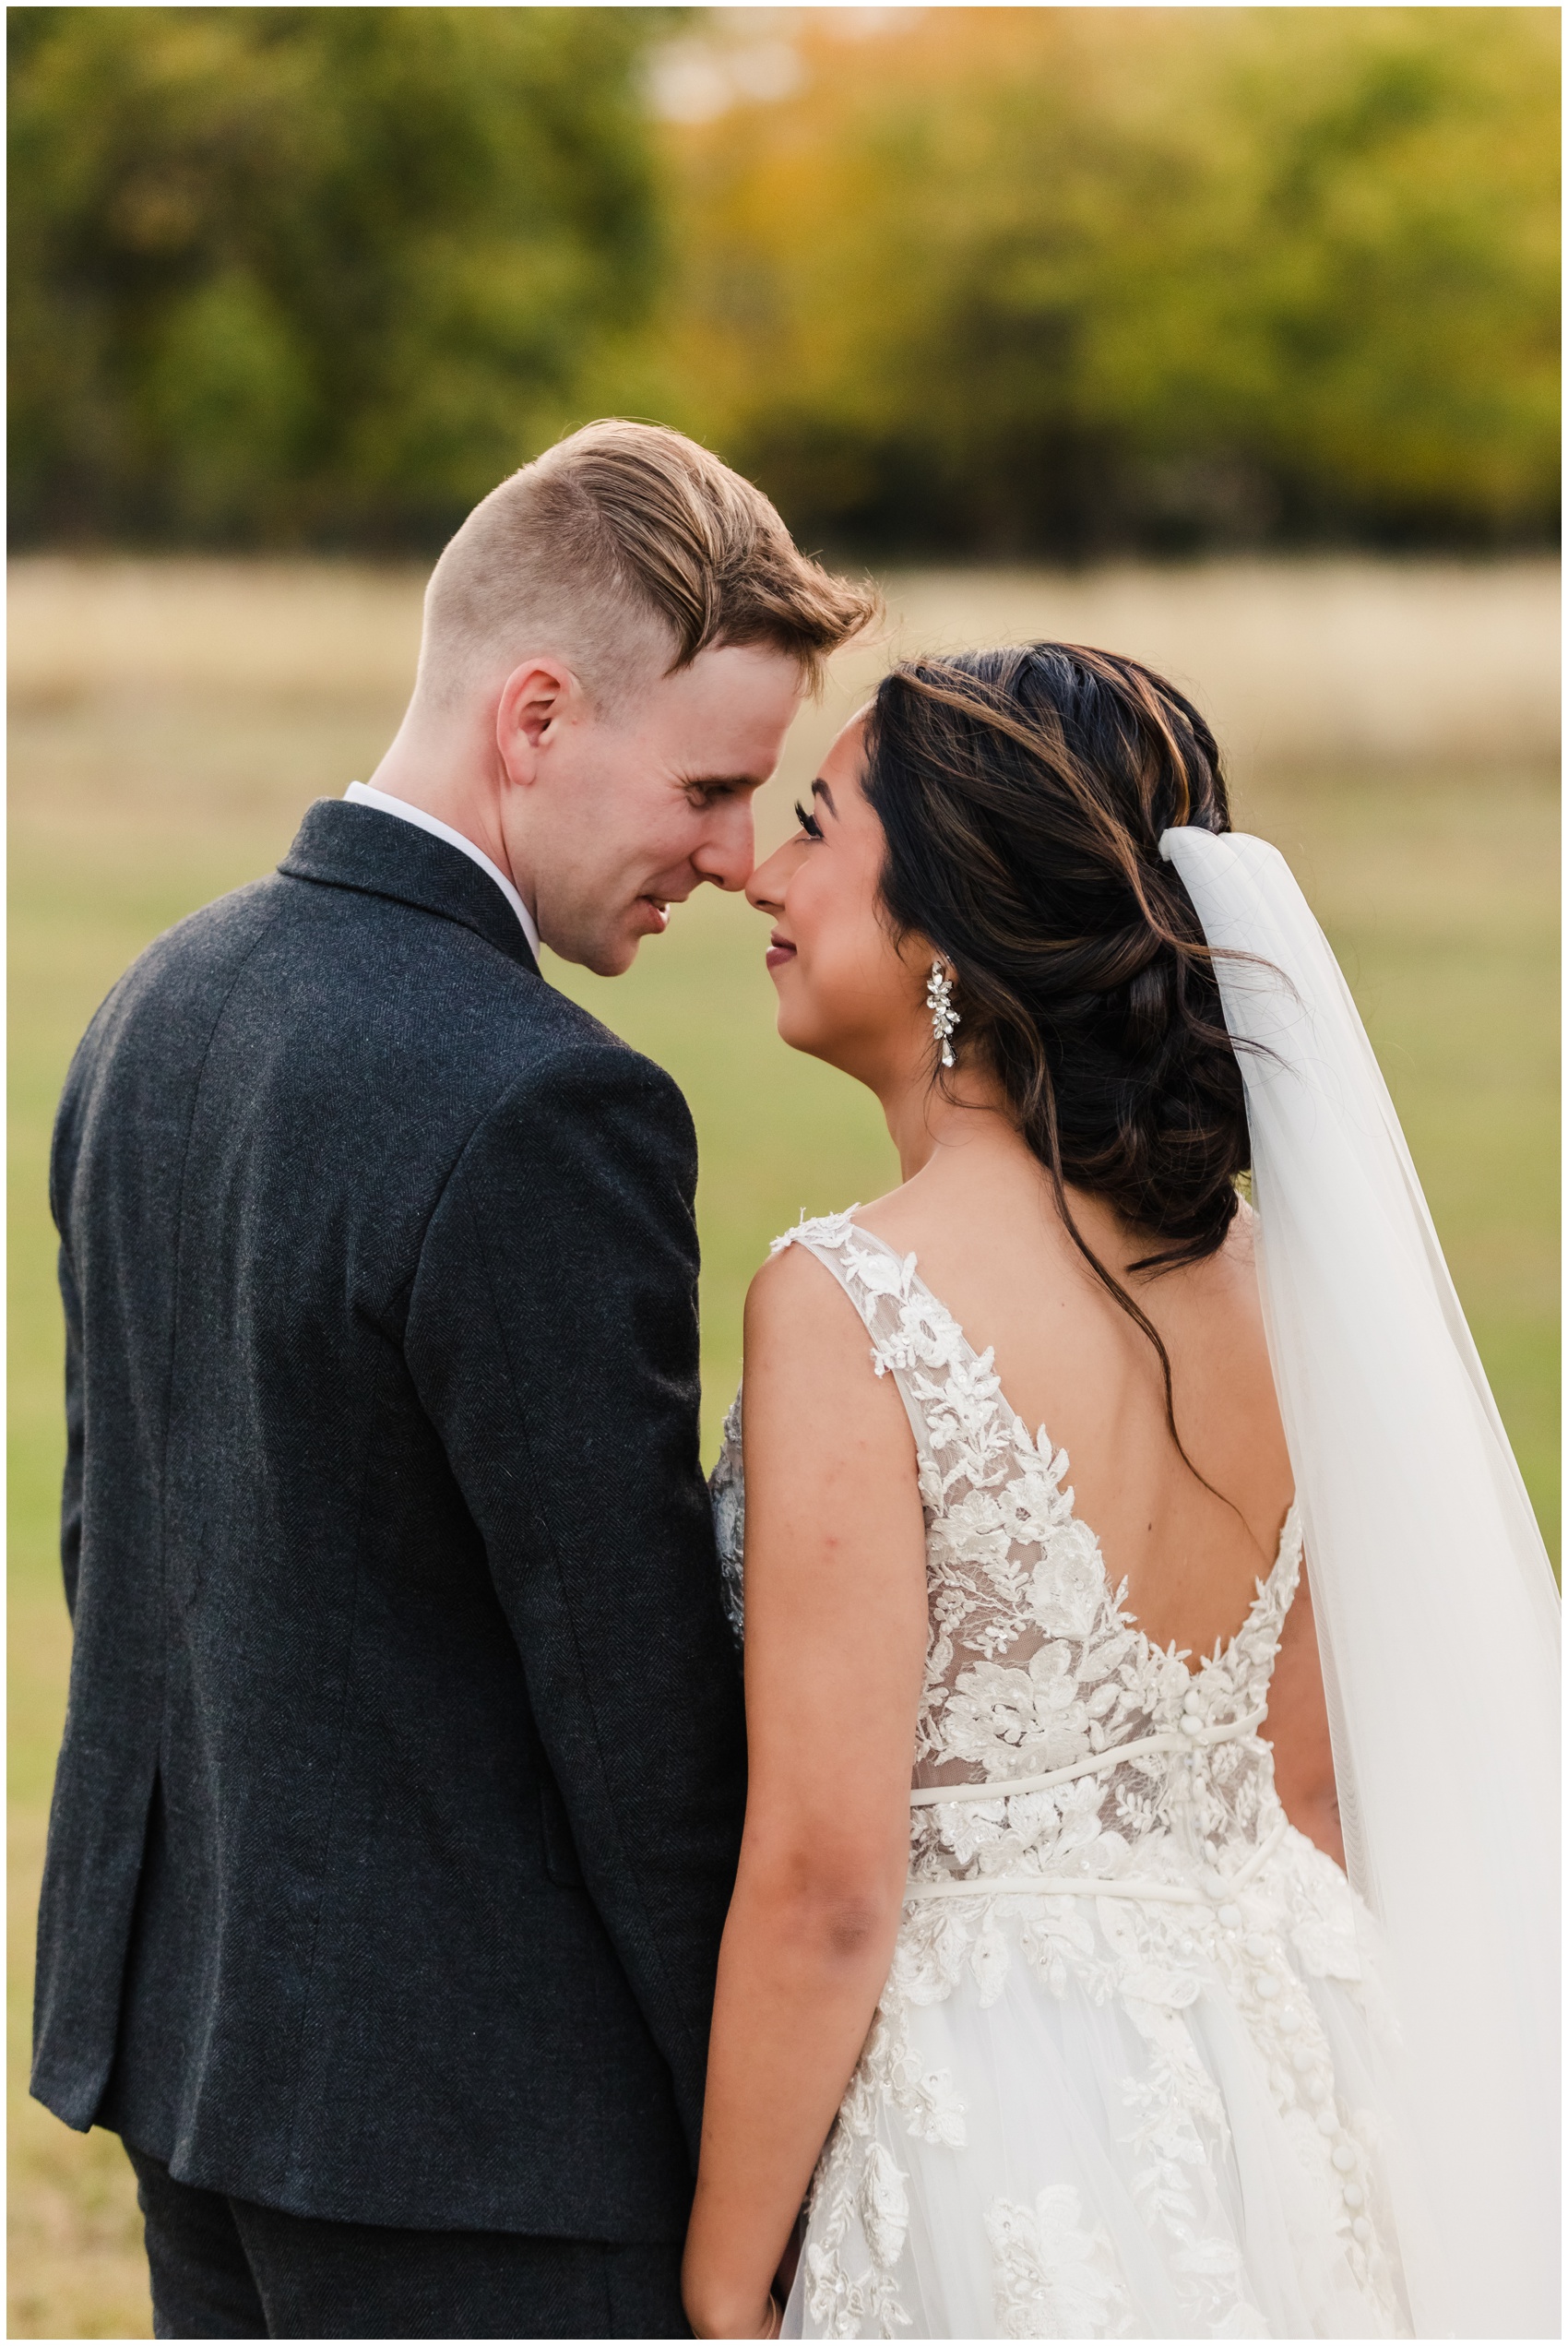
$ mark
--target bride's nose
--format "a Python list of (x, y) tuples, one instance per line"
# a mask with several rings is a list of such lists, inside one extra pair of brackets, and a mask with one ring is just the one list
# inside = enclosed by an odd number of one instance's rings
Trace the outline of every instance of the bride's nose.
[(744, 892), (749, 904), (758, 912), (773, 915), (781, 911), (784, 888), (784, 875), (781, 867), (782, 851), (776, 851), (774, 854), (756, 866), (745, 885)]

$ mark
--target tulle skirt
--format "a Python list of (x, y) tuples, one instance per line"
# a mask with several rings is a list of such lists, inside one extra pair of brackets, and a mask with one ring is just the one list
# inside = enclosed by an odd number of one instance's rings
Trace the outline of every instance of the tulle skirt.
[(956, 2338), (1251, 2337), (1366, 2338), (1409, 2334), (1383, 2192), (1370, 2076), (1369, 2015), (1348, 1888), (1332, 1863), (1291, 1831), (1243, 1892), (1218, 1909), (1086, 1895), (913, 1902), (907, 1911), (888, 1989), (815, 2181), (801, 2266), (786, 2314), (786, 2336)]

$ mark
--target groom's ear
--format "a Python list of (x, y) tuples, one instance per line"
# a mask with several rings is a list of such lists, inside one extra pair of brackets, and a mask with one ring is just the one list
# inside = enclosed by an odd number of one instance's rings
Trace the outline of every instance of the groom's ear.
[(540, 758), (566, 722), (581, 714), (585, 704), (582, 690), (571, 670), (563, 661), (539, 654), (520, 663), (506, 679), (496, 708), (495, 732), (498, 752), (510, 780), (524, 787), (537, 779)]

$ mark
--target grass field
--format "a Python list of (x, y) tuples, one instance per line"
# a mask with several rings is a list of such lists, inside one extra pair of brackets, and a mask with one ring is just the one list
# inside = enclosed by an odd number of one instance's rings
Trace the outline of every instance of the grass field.
[[(71, 1048), (98, 1000), (143, 944), (184, 912), (277, 862), (307, 803), (369, 771), (398, 716), (417, 627), (417, 590), (410, 578), (330, 570), (119, 566), (91, 573), (21, 565), (13, 582), (10, 1231), (11, 2336), (62, 2338), (150, 2334), (134, 2197), (116, 2142), (71, 2135), (24, 2097), (32, 1912), (69, 1650), (54, 1554), (60, 1350), (44, 1184), (50, 1117)], [(1179, 664), (1240, 752), (1239, 820), (1281, 844), (1332, 933), (1388, 1073), (1458, 1284), (1554, 1554), (1557, 1518), (1557, 797), (1543, 755), (1551, 707), (1551, 583), (1539, 566), (1503, 575), (1466, 700), (1454, 666), (1478, 638), (1462, 573), (1324, 572), (1207, 574), (1207, 585), (1154, 574), (1076, 584), (976, 576), (903, 582), (893, 598), (927, 637), (983, 638), (1050, 626)], [(701, 1141), (708, 1454), (738, 1373), (741, 1300), (769, 1238), (797, 1216), (874, 1195), (893, 1178), (893, 1159), (872, 1102), (775, 1041), (758, 920), (706, 890), (613, 985), (555, 966), (551, 976), (673, 1071), (692, 1101)], [(876, 661), (862, 654), (802, 720), (760, 816), (765, 841), (787, 828), (789, 798)], [(1511, 734), (1484, 727), (1500, 679), (1512, 696)], [(1382, 626), (1397, 652), (1394, 690), (1365, 636)], [(1243, 617), (1257, 656), (1236, 649)]]

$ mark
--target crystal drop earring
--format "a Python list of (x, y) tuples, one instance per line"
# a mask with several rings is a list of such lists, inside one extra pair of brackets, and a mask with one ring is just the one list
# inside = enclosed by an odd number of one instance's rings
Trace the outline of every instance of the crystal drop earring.
[(942, 959), (938, 959), (932, 963), (925, 1004), (930, 1013), (933, 1035), (940, 1047), (940, 1057), (943, 1067), (952, 1067), (955, 1064), (950, 1037), (960, 1022), (959, 1015), (952, 1008), (953, 978), (945, 971)]

